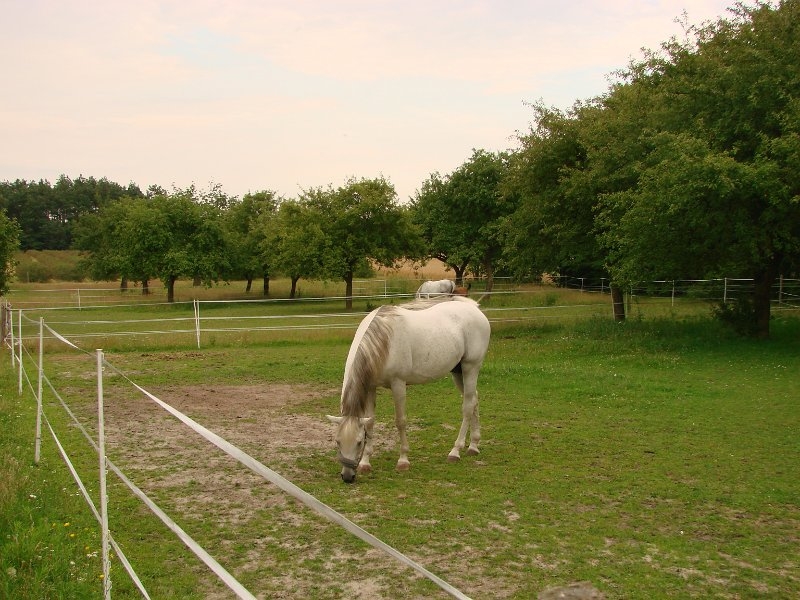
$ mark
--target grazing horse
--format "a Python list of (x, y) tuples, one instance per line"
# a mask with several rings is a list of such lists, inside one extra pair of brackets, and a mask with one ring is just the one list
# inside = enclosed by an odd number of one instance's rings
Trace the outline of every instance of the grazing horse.
[(431, 298), (444, 295), (452, 295), (456, 288), (454, 281), (446, 279), (433, 281), (424, 281), (418, 289), (416, 293), (416, 299), (422, 299)]
[(471, 288), (471, 283), (469, 283), (466, 287), (460, 286), (458, 286), (454, 287), (454, 289), (452, 293), (454, 295), (467, 296)]
[(341, 416), (327, 416), (338, 425), (336, 439), (339, 460), (342, 465), (341, 478), (348, 483), (354, 482), (357, 472), (369, 472), (377, 387), (390, 388), (395, 404), (395, 420), (399, 435), (399, 455), (397, 470), (409, 469), (405, 409), (407, 384), (420, 384), (435, 380), (449, 373), (463, 398), (461, 428), (447, 460), (458, 461), (470, 429), (470, 443), (467, 454), (479, 454), (480, 431), (477, 386), (478, 375), (487, 351), (490, 335), (490, 323), (474, 300), (458, 296), (416, 301), (402, 306), (384, 305), (367, 315), (358, 328), (351, 345), (345, 365), (340, 408)]

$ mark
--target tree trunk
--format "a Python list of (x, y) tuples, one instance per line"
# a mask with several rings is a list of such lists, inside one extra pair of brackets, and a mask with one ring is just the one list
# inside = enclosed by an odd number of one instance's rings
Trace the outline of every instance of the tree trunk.
[(149, 287), (149, 280), (144, 278), (141, 282), (142, 286), (142, 295), (144, 296), (149, 295), (150, 292)]
[(122, 277), (121, 279), (120, 286), (120, 290), (124, 292), (128, 290), (128, 281), (127, 277)]
[(771, 302), (771, 292), (778, 275), (777, 261), (773, 261), (773, 263), (757, 273), (754, 278), (753, 302), (754, 336), (760, 339), (768, 339), (770, 332)]
[(463, 275), (464, 271), (458, 267), (454, 267), (455, 277), (455, 284), (458, 288), (459, 287), (463, 286)]
[(613, 317), (615, 321), (625, 321), (625, 312), (624, 297), (622, 288), (612, 283), (610, 287), (611, 291), (613, 313)]
[(458, 265), (444, 261), (450, 267), (454, 270), (455, 274), (455, 282), (457, 286), (463, 286), (463, 278), (467, 268), (469, 264), (466, 261)]
[(298, 276), (293, 276), (292, 275), (291, 280), (290, 299), (294, 299), (296, 297), (296, 293), (297, 283), (298, 282), (300, 277)]
[(344, 279), (346, 284), (345, 298), (346, 296), (346, 310), (352, 310), (353, 304), (353, 277), (354, 275), (352, 269), (345, 275)]
[(248, 275), (246, 279), (246, 287), (245, 292), (250, 294), (252, 287), (253, 276)]
[(194, 276), (193, 281), (193, 287), (198, 287), (202, 285), (202, 281), (200, 276)]
[(492, 262), (489, 259), (483, 262), (483, 267), (486, 280), (485, 289), (484, 293), (479, 297), (478, 302), (481, 303), (487, 302), (491, 299), (491, 295), (494, 285), (494, 274)]
[(263, 278), (263, 294), (265, 297), (269, 296), (270, 288), (270, 276), (265, 274)]
[(176, 278), (175, 276), (169, 275), (167, 282), (167, 303), (173, 303), (175, 297), (174, 293)]

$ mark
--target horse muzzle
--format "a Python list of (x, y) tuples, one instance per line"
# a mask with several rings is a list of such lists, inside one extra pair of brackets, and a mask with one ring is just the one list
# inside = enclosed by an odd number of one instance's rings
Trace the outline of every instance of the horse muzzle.
[(347, 458), (339, 452), (338, 458), (343, 467), (341, 474), (342, 480), (347, 483), (352, 483), (355, 481), (359, 462), (348, 458)]

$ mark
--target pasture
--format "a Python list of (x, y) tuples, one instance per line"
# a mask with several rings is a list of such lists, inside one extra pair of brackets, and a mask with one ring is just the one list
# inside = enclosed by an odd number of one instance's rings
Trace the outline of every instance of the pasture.
[[(576, 313), (520, 312), (501, 320), (507, 309), (560, 307), (571, 301), (550, 290), (516, 299), (493, 298), (486, 308), (496, 308), (492, 339), (479, 382), (482, 433), (481, 454), (451, 465), (446, 459), (460, 421), (460, 402), (449, 379), (408, 389), (410, 471), (397, 473), (393, 407), (388, 391), (379, 391), (372, 473), (343, 485), (327, 414), (337, 414), (342, 372), (353, 329), (229, 331), (215, 333), (198, 350), (191, 334), (99, 337), (80, 342), (87, 348), (104, 347), (107, 359), (136, 382), (219, 434), (473, 598), (534, 598), (544, 588), (587, 580), (608, 598), (707, 598), (796, 597), (800, 591), (800, 487), (796, 464), (800, 449), (800, 323), (795, 316), (776, 319), (771, 340), (759, 342), (734, 337), (695, 307), (682, 314), (672, 306), (648, 311), (646, 301), (624, 325), (610, 321), (606, 301), (598, 296), (602, 310)], [(447, 596), (432, 584), (318, 516), (211, 447), (132, 389), (122, 376), (106, 378), (107, 445), (110, 458), (259, 598), (427, 598)], [(74, 485), (47, 437), (41, 466), (32, 468), (33, 402), (28, 390), (19, 398), (9, 360), (0, 367), (1, 468), (12, 476), (0, 488), (0, 593), (24, 598), (25, 585), (43, 585), (54, 596), (99, 593), (96, 523), (74, 495)], [(123, 486), (112, 482), (109, 511), (112, 531), (154, 598), (230, 598), (234, 596)], [(96, 409), (92, 357), (63, 351), (48, 341), (45, 362), (49, 377), (89, 429)], [(97, 459), (46, 394), (46, 410), (90, 483)], [(103, 309), (92, 317), (101, 322), (113, 311), (118, 320), (146, 314), (181, 314), (181, 308)], [(141, 597), (116, 563), (111, 573), (115, 598)], [(234, 310), (285, 313), (289, 305), (248, 307)], [(58, 312), (58, 319), (80, 334), (77, 315)], [(297, 312), (319, 310), (297, 303)]]

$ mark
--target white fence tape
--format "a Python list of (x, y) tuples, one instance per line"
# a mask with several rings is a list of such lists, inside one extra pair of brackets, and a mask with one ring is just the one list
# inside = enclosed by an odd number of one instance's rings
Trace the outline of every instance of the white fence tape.
[[(471, 600), (466, 595), (394, 548), (380, 540), (243, 451), (138, 385), (105, 359), (101, 357), (102, 365), (114, 371), (151, 400), (207, 440), (244, 465), (332, 522), (337, 524), (366, 543), (386, 553), (431, 581), (453, 597), (462, 600)], [(242, 599), (256, 599), (253, 595), (212, 557), (109, 460), (104, 457), (101, 464), (107, 465), (134, 494), (172, 531), (232, 590)], [(102, 516), (93, 503), (50, 424), (46, 422), (61, 454), (96, 517), (102, 522)], [(41, 359), (39, 360), (40, 381), (45, 381), (95, 450), (100, 452), (100, 448), (80, 424), (44, 374)], [(145, 598), (149, 598), (146, 591), (119, 547), (109, 534), (109, 542), (117, 553), (129, 574)], [(81, 352), (87, 353), (48, 326), (48, 331), (58, 340)], [(22, 358), (23, 339), (20, 333), (19, 338), (20, 350), (19, 365), (21, 382), (25, 370)], [(98, 396), (102, 396), (102, 383), (98, 381)], [(102, 369), (98, 367), (98, 379), (102, 378)], [(41, 402), (41, 384), (37, 401)], [(102, 357), (102, 352), (98, 350), (98, 356)], [(40, 338), (40, 349), (43, 344)]]
[[(231, 589), (241, 598), (250, 599), (254, 596), (247, 590), (226, 570), (198, 544), (195, 540), (178, 525), (110, 460), (106, 457), (106, 463), (109, 469), (171, 530), (181, 539), (187, 547), (191, 550)], [(83, 426), (46, 376), (45, 381), (70, 418), (74, 426), (80, 431), (95, 450), (99, 452), (99, 446)], [(84, 488), (65, 453), (61, 453), (67, 463), (92, 510), (100, 523), (101, 517)], [(149, 597), (132, 568), (112, 539), (112, 543), (117, 553), (121, 555), (121, 560), (127, 565), (126, 569), (145, 597)], [(51, 428), (52, 435), (56, 438), (56, 443), (61, 449), (61, 445)]]
[(320, 501), (246, 453), (160, 399), (132, 381), (127, 380), (142, 393), (204, 438), (250, 469), (331, 521), (337, 524), (372, 546), (383, 551), (427, 578), (455, 598), (470, 600), (466, 595), (400, 552), (380, 540)]
[[(90, 509), (99, 523), (102, 519), (78, 473), (74, 467), (60, 441), (45, 415), (44, 420), (62, 457), (71, 473), (83, 496)], [(109, 541), (118, 558), (136, 586), (147, 600), (151, 598), (122, 550), (111, 535)], [(113, 467), (115, 471), (117, 467)]]

